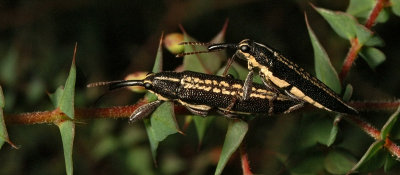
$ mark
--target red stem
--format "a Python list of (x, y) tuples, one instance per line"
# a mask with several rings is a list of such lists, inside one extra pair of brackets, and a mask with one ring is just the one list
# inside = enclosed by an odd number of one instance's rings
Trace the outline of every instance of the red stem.
[(379, 0), (377, 1), (375, 6), (370, 14), (369, 18), (368, 18), (366, 23), (365, 26), (365, 28), (366, 26), (369, 30), (375, 22), (378, 16), (387, 0)]
[(353, 63), (357, 57), (359, 50), (360, 52), (361, 46), (358, 41), (358, 38), (355, 38), (350, 41), (351, 43), (351, 47), (345, 59), (343, 64), (342, 69), (339, 75), (340, 80), (342, 83), (344, 79), (347, 75), (350, 70)]
[(249, 162), (248, 157), (248, 156), (243, 145), (243, 143), (240, 147), (240, 151), (241, 163), (242, 167), (243, 175), (253, 175), (253, 173), (251, 171)]

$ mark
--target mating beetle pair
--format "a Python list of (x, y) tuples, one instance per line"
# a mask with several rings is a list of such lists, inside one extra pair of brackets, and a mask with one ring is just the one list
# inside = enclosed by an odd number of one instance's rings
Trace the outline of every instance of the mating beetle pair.
[[(228, 117), (234, 117), (242, 115), (257, 114), (269, 114), (288, 113), (301, 107), (307, 102), (319, 108), (344, 114), (357, 115), (358, 111), (346, 104), (339, 96), (323, 83), (286, 58), (271, 47), (259, 43), (246, 39), (237, 44), (229, 44), (225, 43), (208, 45), (208, 51), (203, 51), (184, 53), (177, 56), (193, 54), (213, 52), (228, 48), (237, 49), (231, 60), (237, 58), (247, 61), (249, 72), (245, 81), (237, 80), (230, 77), (224, 77), (193, 72), (189, 71), (179, 72), (168, 72), (152, 73), (148, 75), (142, 80), (130, 80), (105, 83), (95, 83), (88, 86), (109, 85), (110, 90), (128, 86), (142, 86), (154, 93), (158, 96), (158, 100), (139, 107), (130, 117), (131, 122), (141, 119), (147, 116), (152, 112), (160, 105), (162, 101), (174, 101), (184, 106), (194, 114), (203, 116), (207, 115), (209, 111), (215, 109), (219, 112)], [(255, 69), (258, 70), (265, 86), (258, 84), (252, 82)], [(206, 45), (206, 43), (190, 42), (182, 43), (182, 44), (193, 45)], [(229, 63), (225, 71), (229, 68)]]

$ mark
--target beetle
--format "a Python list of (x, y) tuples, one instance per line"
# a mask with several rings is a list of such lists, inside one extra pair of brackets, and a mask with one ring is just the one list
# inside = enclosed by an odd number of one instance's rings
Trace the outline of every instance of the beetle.
[[(247, 89), (251, 89), (253, 75), (255, 70), (258, 70), (261, 77), (265, 85), (272, 89), (277, 93), (281, 92), (291, 97), (311, 104), (319, 108), (340, 113), (354, 115), (358, 115), (358, 111), (348, 105), (332, 90), (319, 80), (291, 61), (284, 56), (275, 49), (271, 47), (254, 41), (249, 39), (245, 39), (237, 44), (230, 43), (204, 44), (193, 42), (184, 43), (182, 44), (197, 45), (208, 45), (208, 51), (192, 52), (195, 53), (200, 53), (213, 52), (229, 48), (236, 50), (231, 60), (236, 59), (241, 59), (247, 61), (249, 71), (244, 86), (244, 91)], [(248, 99), (248, 92), (244, 92), (243, 101), (244, 100)], [(183, 53), (182, 55), (187, 55), (193, 53)], [(226, 69), (230, 68), (228, 65)]]
[[(173, 101), (182, 105), (195, 115), (206, 116), (211, 110), (215, 110), (227, 117), (232, 118), (239, 117), (245, 115), (260, 115), (273, 114), (288, 113), (302, 106), (301, 102), (282, 94), (277, 94), (262, 84), (252, 83), (252, 87), (249, 96), (247, 100), (236, 100), (243, 95), (243, 87), (244, 81), (235, 79), (231, 77), (225, 77), (189, 71), (177, 72), (165, 71), (157, 73), (151, 73), (141, 80), (127, 80), (107, 82), (102, 82), (89, 84), (88, 87), (104, 85), (108, 85), (109, 89), (112, 90), (129, 86), (140, 86), (144, 87), (149, 91), (157, 95), (158, 100), (149, 103), (141, 106), (132, 113), (129, 120), (133, 122), (144, 118), (150, 114), (164, 101)], [(268, 103), (273, 97), (275, 99), (272, 104)]]

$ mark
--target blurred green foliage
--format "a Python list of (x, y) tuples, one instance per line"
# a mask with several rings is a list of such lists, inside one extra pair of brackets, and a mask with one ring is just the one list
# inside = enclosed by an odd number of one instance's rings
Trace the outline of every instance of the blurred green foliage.
[[(334, 69), (339, 69), (349, 47), (348, 42), (339, 37), (325, 20), (305, 0), (265, 1), (258, 0), (246, 1), (203, 1), (199, 0), (185, 1), (57, 1), (44, 0), (38, 1), (1, 1), (0, 6), (0, 80), (5, 100), (4, 114), (50, 110), (54, 109), (45, 92), (54, 92), (67, 78), (75, 42), (79, 44), (76, 57), (77, 74), (75, 107), (94, 107), (133, 104), (142, 96), (128, 91), (121, 91), (106, 95), (98, 104), (94, 102), (104, 92), (100, 89), (85, 89), (88, 82), (122, 79), (128, 73), (151, 69), (154, 64), (160, 33), (180, 32), (178, 25), (182, 24), (188, 33), (201, 41), (208, 41), (217, 34), (228, 17), (229, 21), (225, 41), (237, 42), (245, 38), (252, 38), (261, 43), (267, 43), (278, 49), (312, 74), (314, 69), (312, 47), (304, 20), (304, 12), (307, 13), (310, 24), (330, 58)], [(73, 155), (74, 173), (83, 174), (212, 174), (216, 169), (228, 125), (227, 119), (215, 117), (207, 131), (199, 148), (195, 124), (190, 124), (183, 135), (175, 134), (159, 144), (156, 169), (153, 163), (148, 139), (143, 124), (128, 125), (126, 120), (92, 120), (76, 124)], [(332, 147), (325, 147), (331, 132), (334, 114), (320, 113), (294, 114), (264, 118), (255, 118), (249, 125), (245, 143), (253, 172), (267, 174), (342, 174), (364, 155), (373, 141), (359, 129), (345, 122), (340, 122), (337, 138)], [(21, 148), (16, 150), (5, 144), (0, 151), (0, 174), (60, 174), (65, 172), (63, 145), (56, 127), (52, 125), (8, 125), (9, 138)], [(400, 86), (398, 66), (400, 62), (399, 35), (400, 19), (392, 14), (378, 18), (385, 24), (379, 24), (373, 28), (386, 44), (379, 48), (387, 57), (381, 65), (359, 59), (346, 80), (353, 85), (353, 100), (385, 100), (400, 96)], [(373, 112), (363, 113), (363, 117), (381, 129), (389, 117), (391, 112)], [(315, 5), (329, 9), (345, 11), (349, 1), (334, 1), (316, 0), (311, 2)], [(227, 174), (241, 174), (239, 155), (233, 155), (223, 172)], [(165, 51), (164, 58), (164, 70), (172, 70), (183, 61)], [(368, 47), (363, 53), (363, 57), (379, 56), (383, 60), (376, 48)], [(349, 7), (347, 11), (361, 18), (366, 12)], [(398, 123), (393, 125), (393, 139), (399, 139)], [(389, 172), (396, 174), (400, 171), (398, 165), (394, 163)], [(390, 162), (394, 159), (389, 155), (383, 155), (379, 157)], [(178, 124), (184, 124), (184, 117), (178, 116)], [(382, 168), (373, 171), (377, 174), (384, 173)], [(393, 9), (398, 13), (398, 5)], [(373, 71), (369, 66), (377, 66)], [(380, 147), (381, 142), (374, 145)]]

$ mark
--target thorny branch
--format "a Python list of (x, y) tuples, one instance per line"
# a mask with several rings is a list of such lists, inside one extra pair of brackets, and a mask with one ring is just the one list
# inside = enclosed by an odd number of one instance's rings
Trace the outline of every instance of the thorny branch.
[[(79, 109), (79, 108), (75, 110), (75, 120), (93, 119), (100, 118), (126, 118), (130, 116), (136, 109), (147, 102), (147, 100), (143, 99), (133, 105), (125, 106), (117, 106), (106, 108), (93, 108)], [(54, 123), (59, 121), (68, 119), (66, 115), (62, 113), (59, 109), (51, 111), (35, 112), (18, 114), (6, 115), (4, 117), (6, 124), (33, 124)], [(381, 138), (380, 131), (373, 126), (369, 123), (357, 117), (353, 116), (347, 116), (343, 117), (359, 127), (366, 133), (376, 140), (380, 140), (385, 139), (385, 148), (398, 158), (400, 158), (400, 147), (388, 138)], [(391, 102), (350, 102), (349, 104), (360, 109), (368, 109), (383, 110), (392, 110), (396, 108), (400, 105), (400, 101), (395, 101)], [(241, 155), (243, 166), (248, 165), (247, 155), (243, 152)], [(178, 107), (176, 107), (175, 113), (179, 115), (180, 114), (186, 114), (188, 111), (182, 110)], [(244, 170), (250, 170), (248, 167)], [(251, 171), (247, 172), (251, 174)]]

